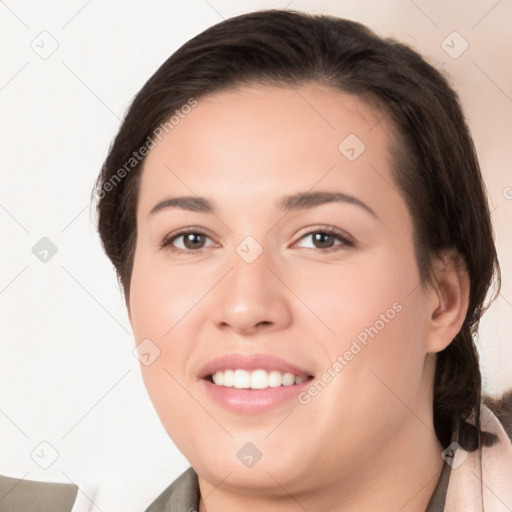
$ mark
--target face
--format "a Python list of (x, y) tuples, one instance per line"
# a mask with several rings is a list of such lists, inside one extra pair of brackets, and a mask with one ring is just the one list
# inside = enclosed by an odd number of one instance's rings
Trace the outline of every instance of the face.
[(428, 355), (428, 297), (421, 286), (413, 248), (413, 227), (409, 211), (391, 175), (391, 131), (382, 114), (358, 98), (318, 84), (297, 88), (247, 86), (206, 96), (149, 152), (143, 167), (137, 213), (137, 238), (129, 302), (130, 318), (136, 341), (149, 354), (140, 369), (157, 413), (171, 438), (203, 479), (215, 483), (229, 475), (229, 485), (271, 491), (281, 486), (291, 493), (323, 485), (345, 473), (353, 478), (384, 467), (388, 457), (418, 425), (418, 416), (429, 422), (433, 365)]

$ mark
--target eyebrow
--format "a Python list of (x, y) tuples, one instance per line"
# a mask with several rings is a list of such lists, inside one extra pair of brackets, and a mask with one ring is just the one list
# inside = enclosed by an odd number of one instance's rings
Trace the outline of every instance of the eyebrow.
[[(371, 208), (358, 198), (344, 193), (336, 192), (306, 192), (283, 197), (278, 203), (278, 207), (284, 212), (295, 211), (312, 208), (325, 204), (334, 202), (351, 204), (359, 207), (376, 218), (378, 218), (377, 214)], [(150, 216), (162, 210), (174, 207), (189, 211), (211, 214), (216, 214), (216, 210), (213, 204), (205, 198), (190, 196), (169, 198), (156, 204), (149, 213)]]

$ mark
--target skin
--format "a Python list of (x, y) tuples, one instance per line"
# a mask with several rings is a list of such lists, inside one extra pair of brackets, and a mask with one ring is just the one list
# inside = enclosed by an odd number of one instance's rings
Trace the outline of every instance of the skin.
[[(382, 114), (360, 99), (319, 84), (296, 87), (245, 86), (200, 98), (196, 107), (150, 151), (144, 163), (137, 213), (137, 238), (128, 311), (137, 344), (149, 337), (162, 353), (150, 366), (140, 365), (148, 393), (167, 432), (198, 473), (201, 496), (200, 512), (273, 510), (358, 511), (368, 510), (412, 512), (425, 509), (439, 477), (443, 463), (432, 420), (432, 388), (436, 353), (447, 346), (460, 329), (466, 313), (469, 284), (466, 271), (455, 268), (455, 255), (448, 254), (435, 262), (437, 286), (421, 287), (413, 247), (413, 227), (410, 213), (391, 176), (391, 130)], [(200, 368), (215, 357), (232, 352), (275, 354), (321, 377), (364, 328), (371, 326), (396, 302), (402, 308), (306, 406), (293, 399), (268, 412), (256, 415), (234, 413), (221, 407), (207, 396), (198, 377)], [(342, 192), (360, 199), (375, 212), (377, 218), (353, 204), (335, 202), (283, 214), (276, 205), (283, 195), (310, 191)], [(217, 215), (171, 208), (149, 215), (156, 203), (173, 196), (201, 196), (214, 203)], [(185, 254), (184, 237), (174, 240), (175, 249), (159, 247), (164, 237), (189, 227), (200, 227), (208, 234), (194, 254)], [(330, 225), (352, 236), (355, 246), (347, 246), (334, 237), (326, 253), (311, 235)], [(365, 143), (366, 150), (352, 163), (338, 150), (339, 143), (352, 133)], [(236, 253), (236, 247), (251, 235), (264, 250), (250, 265)], [(235, 455), (248, 440), (258, 447), (263, 457), (249, 469)]]

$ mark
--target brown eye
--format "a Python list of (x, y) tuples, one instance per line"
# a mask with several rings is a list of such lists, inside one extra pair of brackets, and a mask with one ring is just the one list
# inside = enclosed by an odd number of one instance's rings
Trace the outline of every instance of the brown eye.
[[(178, 252), (190, 253), (195, 252), (199, 252), (204, 248), (209, 246), (206, 244), (208, 240), (211, 240), (206, 234), (196, 230), (191, 230), (189, 231), (183, 231), (169, 236), (165, 238), (161, 245), (161, 248), (168, 248), (173, 251)], [(211, 243), (210, 246), (215, 244)]]
[(335, 242), (335, 238), (333, 235), (325, 233), (318, 232), (313, 234), (313, 242), (316, 247), (321, 249), (325, 248), (329, 248), (333, 246)]
[(194, 249), (201, 248), (205, 241), (205, 235), (198, 233), (189, 233), (183, 236), (183, 241), (185, 248), (190, 249)]
[(339, 230), (332, 228), (322, 228), (311, 231), (300, 238), (299, 242), (309, 238), (312, 242), (309, 246), (303, 245), (301, 246), (310, 249), (317, 249), (321, 251), (328, 251), (336, 247), (345, 248), (354, 246), (355, 244), (349, 237)]

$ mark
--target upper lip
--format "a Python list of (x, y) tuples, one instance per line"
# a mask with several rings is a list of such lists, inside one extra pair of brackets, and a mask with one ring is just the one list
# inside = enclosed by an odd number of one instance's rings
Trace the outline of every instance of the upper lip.
[(295, 365), (279, 357), (266, 354), (240, 354), (234, 353), (218, 357), (209, 362), (199, 371), (199, 378), (205, 378), (213, 374), (218, 371), (224, 371), (228, 369), (234, 370), (239, 369), (250, 371), (260, 369), (271, 371), (276, 370), (285, 373), (291, 373), (297, 376), (308, 376), (312, 375), (310, 372)]

